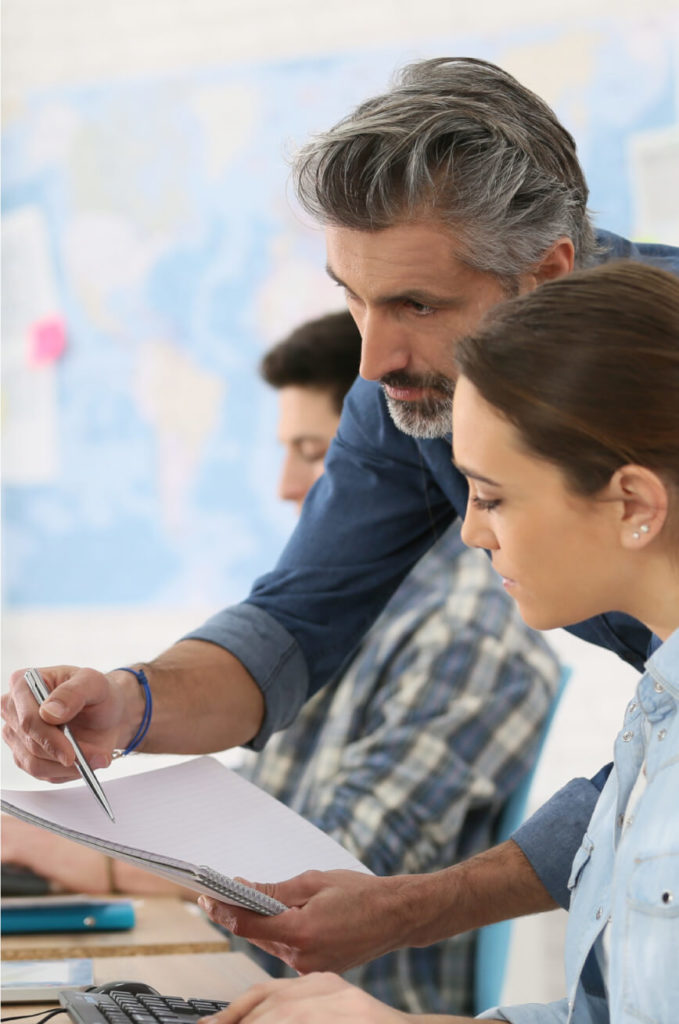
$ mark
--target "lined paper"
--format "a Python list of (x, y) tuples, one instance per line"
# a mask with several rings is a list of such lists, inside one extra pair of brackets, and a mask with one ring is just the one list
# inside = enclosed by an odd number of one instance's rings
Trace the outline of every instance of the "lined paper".
[(125, 847), (148, 869), (168, 877), (162, 866), (150, 862), (155, 858), (170, 858), (198, 867), (203, 865), (227, 877), (240, 876), (256, 882), (279, 882), (309, 869), (326, 870), (341, 868), (369, 873), (368, 869), (340, 845), (288, 807), (213, 758), (201, 757), (182, 763), (106, 782), (105, 791), (114, 811), (116, 822), (110, 822), (84, 784), (38, 791), (2, 790), (3, 810), (21, 817), (25, 816), (54, 831), (69, 830), (72, 839), (116, 853), (116, 847)]

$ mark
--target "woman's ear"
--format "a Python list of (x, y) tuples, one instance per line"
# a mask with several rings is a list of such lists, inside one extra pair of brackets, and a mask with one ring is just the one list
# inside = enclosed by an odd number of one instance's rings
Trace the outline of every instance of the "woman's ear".
[(629, 463), (615, 471), (607, 488), (607, 500), (619, 502), (618, 528), (622, 546), (632, 550), (638, 550), (643, 548), (656, 538), (662, 529), (667, 517), (669, 501), (667, 487), (657, 473), (645, 467)]

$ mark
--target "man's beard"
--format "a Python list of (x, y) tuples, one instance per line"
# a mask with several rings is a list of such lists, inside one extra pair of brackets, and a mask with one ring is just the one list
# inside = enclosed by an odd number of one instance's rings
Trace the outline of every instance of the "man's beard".
[[(388, 409), (393, 422), (401, 431), (415, 438), (426, 439), (440, 438), (451, 433), (452, 406), (454, 389), (454, 383), (451, 379), (439, 374), (418, 377), (398, 372), (385, 375), (380, 381), (384, 390)], [(431, 392), (427, 397), (414, 401), (397, 400), (390, 397), (384, 385), (396, 388), (424, 388)]]

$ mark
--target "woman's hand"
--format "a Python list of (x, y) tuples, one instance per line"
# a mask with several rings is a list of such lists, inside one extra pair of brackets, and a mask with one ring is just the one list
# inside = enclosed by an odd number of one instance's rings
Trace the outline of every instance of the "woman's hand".
[(279, 980), (254, 986), (223, 1011), (207, 1020), (214, 1024), (235, 1024), (242, 1022), (265, 1024), (344, 1024), (404, 1024), (418, 1019), (387, 1006), (334, 974), (316, 973), (303, 978)]

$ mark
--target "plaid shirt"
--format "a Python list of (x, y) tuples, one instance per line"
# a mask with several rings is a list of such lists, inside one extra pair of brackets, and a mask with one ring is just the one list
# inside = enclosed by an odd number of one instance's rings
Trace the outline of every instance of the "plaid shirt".
[[(491, 845), (496, 819), (509, 793), (531, 765), (538, 736), (558, 682), (559, 664), (543, 639), (524, 625), (485, 554), (465, 548), (454, 525), (407, 576), (339, 679), (313, 695), (290, 727), (272, 737), (262, 753), (247, 752), (243, 774), (327, 832), (379, 876), (440, 870)], [(394, 1007), (411, 1012), (472, 1013), (474, 935), (469, 933), (427, 947), (399, 950), (348, 972), (345, 977)], [(288, 972), (281, 962), (247, 946), (273, 975)]]

